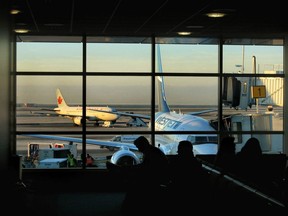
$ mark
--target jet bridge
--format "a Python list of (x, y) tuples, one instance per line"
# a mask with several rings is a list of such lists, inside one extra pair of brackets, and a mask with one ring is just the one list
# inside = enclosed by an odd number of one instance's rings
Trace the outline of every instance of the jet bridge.
[[(257, 113), (253, 114), (239, 114), (233, 115), (231, 116), (231, 120), (230, 131), (236, 131), (234, 132), (241, 131), (265, 131), (270, 132), (268, 131), (273, 131), (273, 117), (274, 117), (273, 113), (264, 113), (262, 114)], [(237, 151), (239, 151), (243, 146), (249, 138), (254, 137), (258, 139), (261, 145), (262, 151), (265, 152), (269, 152), (272, 150), (272, 146), (274, 142), (278, 142), (275, 139), (275, 135), (269, 134), (235, 134), (236, 150)]]

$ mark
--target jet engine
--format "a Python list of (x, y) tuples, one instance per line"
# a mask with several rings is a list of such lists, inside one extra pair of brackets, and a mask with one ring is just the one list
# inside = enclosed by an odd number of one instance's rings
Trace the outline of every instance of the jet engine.
[(139, 156), (138, 156), (127, 147), (126, 146), (122, 146), (119, 150), (114, 153), (111, 158), (111, 163), (121, 166), (126, 166), (138, 164), (141, 162)]
[(74, 124), (78, 126), (81, 126), (82, 124), (82, 117), (74, 117), (73, 120)]

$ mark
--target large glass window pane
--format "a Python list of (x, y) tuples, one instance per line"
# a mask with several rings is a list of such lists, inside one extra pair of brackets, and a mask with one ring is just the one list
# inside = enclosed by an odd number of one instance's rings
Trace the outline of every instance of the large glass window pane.
[[(18, 135), (17, 138), (18, 153), (24, 155), (23, 160), (23, 164), (24, 168), (52, 169), (67, 168), (81, 168), (82, 164), (81, 153), (82, 155), (82, 140), (81, 135), (73, 134), (59, 134), (55, 135), (53, 134), (45, 135), (46, 138), (44, 138), (42, 133), (41, 135), (34, 134), (34, 136), (26, 135)], [(64, 140), (58, 137), (67, 138), (79, 139), (79, 141), (75, 142)], [(50, 137), (49, 139), (46, 137)]]
[(50, 43), (40, 42), (26, 42), (24, 43), (17, 43), (17, 71), (19, 72), (23, 71), (36, 72), (82, 72), (82, 43), (56, 43), (48, 42)]
[(103, 43), (87, 43), (87, 71), (90, 72), (151, 72), (151, 44), (125, 44)]
[[(254, 137), (258, 139), (260, 143), (261, 149), (263, 153), (272, 154), (270, 153), (275, 154), (284, 153), (283, 148), (283, 134), (275, 134), (269, 133), (269, 131), (266, 132), (268, 133), (260, 133), (262, 134), (256, 133), (251, 134), (247, 133), (243, 134), (239, 133), (233, 135), (235, 138), (236, 148), (236, 152), (239, 152), (241, 149), (245, 144), (249, 138)], [(241, 126), (241, 122), (236, 122), (238, 123), (233, 123), (233, 127)]]
[[(160, 135), (156, 135), (155, 142), (166, 154), (177, 154), (177, 144), (182, 140), (188, 140), (197, 145), (212, 143), (217, 143), (217, 128), (212, 122), (218, 121), (217, 109), (217, 99), (218, 79), (213, 77), (174, 77), (166, 76), (161, 80), (161, 84), (165, 82), (165, 86), (156, 89), (156, 99), (160, 98), (160, 102), (156, 101), (155, 130)], [(216, 147), (212, 145), (212, 149), (209, 149), (205, 154), (209, 154), (215, 153)], [(168, 106), (171, 112), (167, 112), (163, 103), (165, 97)], [(155, 81), (157, 83), (160, 79), (157, 77)], [(184, 134), (177, 134), (177, 132), (186, 133)], [(169, 134), (165, 134), (165, 132), (169, 132)]]
[(194, 45), (188, 44), (160, 44), (161, 57), (162, 61), (162, 66), (163, 72), (184, 73), (218, 73), (218, 45), (198, 45), (192, 44)]
[(223, 45), (223, 73), (246, 73), (253, 74), (255, 73), (260, 74), (276, 74), (283, 73), (283, 46), (271, 46), (249, 45)]
[[(151, 117), (151, 78), (146, 76), (89, 76), (87, 79), (87, 106), (91, 107), (102, 107), (103, 113), (99, 112), (99, 126), (101, 126), (121, 130), (125, 127), (129, 127), (131, 131), (139, 127), (147, 130), (148, 125)], [(85, 114), (89, 116), (89, 113)]]
[[(232, 127), (234, 131), (283, 131), (283, 78), (277, 77), (252, 77), (234, 76), (232, 77), (224, 77), (223, 82), (222, 96), (223, 102), (223, 115), (228, 126), (231, 126), (230, 121), (238, 119), (242, 121), (243, 126), (236, 126)], [(245, 122), (243, 118), (247, 119)], [(257, 124), (256, 122), (262, 122)]]
[[(204, 106), (206, 108), (216, 108), (218, 103), (218, 78), (214, 77), (185, 76), (181, 77), (177, 76), (173, 77), (169, 76), (163, 76), (166, 98), (169, 105), (173, 110), (178, 111), (184, 106), (189, 106), (200, 109)], [(158, 85), (156, 89), (157, 90), (156, 95), (160, 92), (158, 92)], [(158, 77), (156, 77), (155, 81), (157, 84)], [(159, 99), (155, 96), (156, 100)], [(158, 104), (158, 101), (155, 103)]]
[[(106, 169), (106, 161), (110, 160), (119, 165), (132, 165), (141, 162), (142, 154), (136, 150), (133, 141), (141, 135), (137, 134), (125, 134), (121, 135), (117, 134), (98, 134), (92, 135), (87, 135), (86, 144), (87, 142), (86, 151), (86, 155), (83, 154), (82, 147), (83, 140), (81, 134), (50, 134), (45, 137), (41, 137), (41, 135), (28, 136), (24, 135), (17, 135), (17, 144), (19, 148), (18, 152), (22, 155), (25, 155), (23, 162), (24, 168), (41, 168), (43, 169), (52, 168), (56, 169), (61, 168), (81, 168), (84, 162), (84, 158), (89, 155), (93, 157), (93, 161), (90, 163), (85, 163), (87, 168), (102, 169)], [(71, 165), (68, 155), (70, 152), (77, 161)], [(150, 139), (150, 135), (144, 135), (149, 139)], [(115, 145), (111, 144), (111, 142), (117, 143)], [(106, 141), (107, 145), (104, 145)]]
[[(67, 106), (77, 107), (82, 106), (82, 77), (60, 76), (17, 76), (17, 111), (16, 116), (17, 130), (23, 131), (56, 130), (81, 130), (81, 127), (77, 128), (75, 122), (77, 117), (73, 118), (69, 117), (67, 113), (60, 112), (60, 106), (63, 110), (64, 103), (65, 101)], [(62, 95), (57, 94), (57, 89), (61, 90)]]

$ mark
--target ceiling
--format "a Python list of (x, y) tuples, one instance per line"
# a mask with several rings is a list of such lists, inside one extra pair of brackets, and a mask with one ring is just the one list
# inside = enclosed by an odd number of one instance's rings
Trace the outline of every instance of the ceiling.
[[(54, 36), (68, 35), (73, 36), (85, 35), (100, 36), (125, 36), (148, 37), (153, 36), (175, 37), (179, 31), (191, 32), (192, 37), (264, 37), (282, 37), (288, 33), (288, 22), (286, 22), (286, 9), (284, 5), (284, 1), (277, 0), (265, 3), (261, 1), (255, 6), (251, 6), (252, 1), (240, 1), (224, 0), (192, 0), (188, 1), (156, 0), (151, 1), (123, 0), (15, 0), (11, 0), (11, 8), (20, 10), (20, 14), (14, 15), (14, 28), (26, 28), (30, 30), (27, 35), (34, 36), (41, 36), (45, 35)], [(221, 18), (209, 18), (205, 14), (212, 11), (224, 12), (228, 15)]]

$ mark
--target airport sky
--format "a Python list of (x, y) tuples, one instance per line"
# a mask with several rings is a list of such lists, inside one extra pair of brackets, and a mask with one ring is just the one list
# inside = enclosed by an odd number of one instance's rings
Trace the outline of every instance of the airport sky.
[[(67, 43), (63, 44), (57, 43), (17, 43), (17, 71), (31, 71), (42, 72), (40, 71), (79, 72), (82, 70), (82, 43)], [(151, 70), (150, 59), (151, 49), (150, 45), (126, 44), (89, 44), (87, 50), (87, 72), (94, 72), (148, 72)], [(111, 77), (87, 76), (87, 104), (150, 104), (151, 100), (150, 84), (152, 80), (148, 77), (144, 77), (140, 76), (136, 77)], [(60, 88), (65, 98), (67, 103), (72, 105), (81, 103), (81, 91), (82, 79), (78, 76), (18, 76), (17, 81), (17, 103), (33, 103), (56, 104), (56, 98), (55, 94), (56, 88)], [(168, 72), (183, 72), (216, 73), (218, 69), (218, 47), (214, 45), (161, 45), (161, 54), (163, 71)], [(223, 69), (224, 73), (236, 73), (240, 71), (243, 63), (243, 52), (244, 54), (244, 73), (251, 73), (252, 67), (252, 56), (256, 57), (257, 72), (261, 73), (265, 70), (282, 70), (283, 62), (283, 46), (244, 46), (223, 46), (224, 60)], [(169, 104), (181, 104), (186, 105), (190, 104), (209, 105), (217, 104), (217, 77), (198, 77), (194, 78), (182, 77), (165, 77), (166, 93)]]

